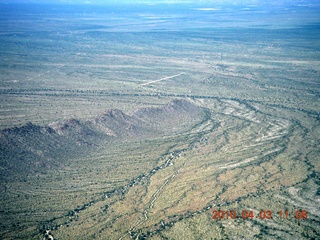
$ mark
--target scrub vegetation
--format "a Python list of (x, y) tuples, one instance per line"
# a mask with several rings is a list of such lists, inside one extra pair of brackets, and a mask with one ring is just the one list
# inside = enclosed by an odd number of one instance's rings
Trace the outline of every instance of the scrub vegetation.
[[(264, 239), (320, 239), (319, 147), (320, 125), (319, 87), (320, 55), (319, 6), (221, 6), (215, 7), (202, 5), (125, 6), (98, 6), (40, 5), (1, 4), (0, 10), (0, 79), (0, 152), (0, 239)], [(237, 216), (233, 218), (212, 219), (214, 210), (235, 211)], [(307, 212), (307, 218), (296, 219), (296, 210)], [(272, 211), (272, 219), (261, 219), (263, 211)], [(243, 220), (243, 210), (255, 215)]]

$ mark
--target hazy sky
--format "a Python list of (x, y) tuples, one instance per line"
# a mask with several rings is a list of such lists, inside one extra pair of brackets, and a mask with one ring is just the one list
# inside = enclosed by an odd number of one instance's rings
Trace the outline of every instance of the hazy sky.
[(278, 4), (302, 4), (319, 3), (319, 0), (0, 0), (1, 3), (13, 3), (17, 2), (36, 3), (67, 3), (80, 4), (78, 3), (85, 4), (92, 4), (115, 3), (143, 3), (147, 4), (162, 3), (201, 3), (234, 4), (261, 4), (266, 3), (271, 4), (269, 3)]

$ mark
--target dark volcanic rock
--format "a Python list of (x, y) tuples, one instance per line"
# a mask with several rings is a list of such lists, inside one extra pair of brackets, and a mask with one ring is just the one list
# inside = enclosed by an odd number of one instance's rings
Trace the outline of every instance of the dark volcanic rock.
[(17, 176), (24, 176), (31, 173), (43, 173), (48, 169), (63, 166), (65, 162), (78, 156), (88, 154), (88, 151), (93, 151), (95, 147), (111, 141), (135, 138), (142, 138), (154, 136), (158, 136), (162, 134), (170, 134), (179, 131), (185, 131), (191, 128), (195, 124), (200, 122), (204, 117), (205, 113), (204, 109), (198, 107), (185, 100), (175, 100), (159, 108), (146, 108), (137, 110), (131, 117), (120, 110), (116, 109), (109, 110), (105, 113), (93, 119), (84, 122), (76, 119), (72, 119), (54, 122), (46, 126), (39, 126), (29, 123), (23, 126), (6, 129), (0, 131), (0, 180), (14, 178)]
[(73, 141), (75, 141), (79, 145), (96, 145), (107, 137), (104, 134), (97, 130), (93, 128), (88, 124), (87, 123), (83, 123), (76, 119), (70, 119), (68, 120), (60, 121), (49, 124), (49, 128), (50, 127), (58, 134)]
[(147, 123), (143, 122), (135, 117), (134, 116), (130, 116), (117, 109), (109, 110), (105, 113), (96, 118), (91, 121), (91, 126), (95, 128), (100, 131), (102, 131), (107, 134), (116, 137), (136, 137), (150, 135), (150, 132), (154, 132)]
[(15, 135), (24, 135), (29, 134), (36, 133), (40, 131), (41, 127), (33, 124), (30, 122), (29, 121), (26, 125), (19, 127), (15, 127), (7, 129), (5, 129), (2, 131), (4, 134), (5, 135), (10, 135), (8, 134)]
[(174, 100), (161, 107), (155, 108), (148, 108), (140, 109), (134, 112), (133, 116), (137, 117), (139, 119), (149, 123), (153, 128), (161, 131), (166, 133), (172, 131), (180, 131), (186, 128), (190, 128), (195, 124), (203, 119), (205, 115), (205, 112), (203, 108), (198, 107), (194, 105), (188, 101), (184, 100)]

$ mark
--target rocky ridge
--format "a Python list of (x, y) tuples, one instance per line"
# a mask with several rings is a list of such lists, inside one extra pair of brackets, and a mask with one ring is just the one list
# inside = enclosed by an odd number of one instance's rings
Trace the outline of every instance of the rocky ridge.
[(138, 109), (132, 115), (128, 115), (117, 109), (113, 109), (109, 110), (97, 117), (84, 121), (73, 119), (64, 120), (53, 122), (45, 126), (40, 126), (29, 123), (23, 126), (5, 129), (0, 131), (0, 149), (1, 153), (0, 160), (0, 175), (1, 180), (6, 180), (19, 176), (23, 177), (29, 174), (40, 173), (45, 173), (48, 169), (63, 166), (65, 160), (85, 154), (89, 151), (108, 142), (152, 137), (160, 136), (164, 134), (169, 134), (189, 128), (196, 124), (203, 119), (205, 113), (204, 109), (200, 108), (185, 100), (177, 100), (172, 101), (165, 105), (160, 107)]

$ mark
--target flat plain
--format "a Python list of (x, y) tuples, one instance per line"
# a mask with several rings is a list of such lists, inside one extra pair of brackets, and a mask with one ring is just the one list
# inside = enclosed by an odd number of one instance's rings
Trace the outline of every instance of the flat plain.
[[(314, 5), (222, 6), (192, 5), (121, 6), (1, 4), (0, 11), (0, 113), (0, 147), (1, 151), (0, 168), (0, 239), (43, 239), (47, 229), (57, 239), (320, 239), (319, 145), (320, 127), (320, 40), (320, 6)], [(234, 210), (238, 216), (213, 219), (214, 210), (226, 212)]]

